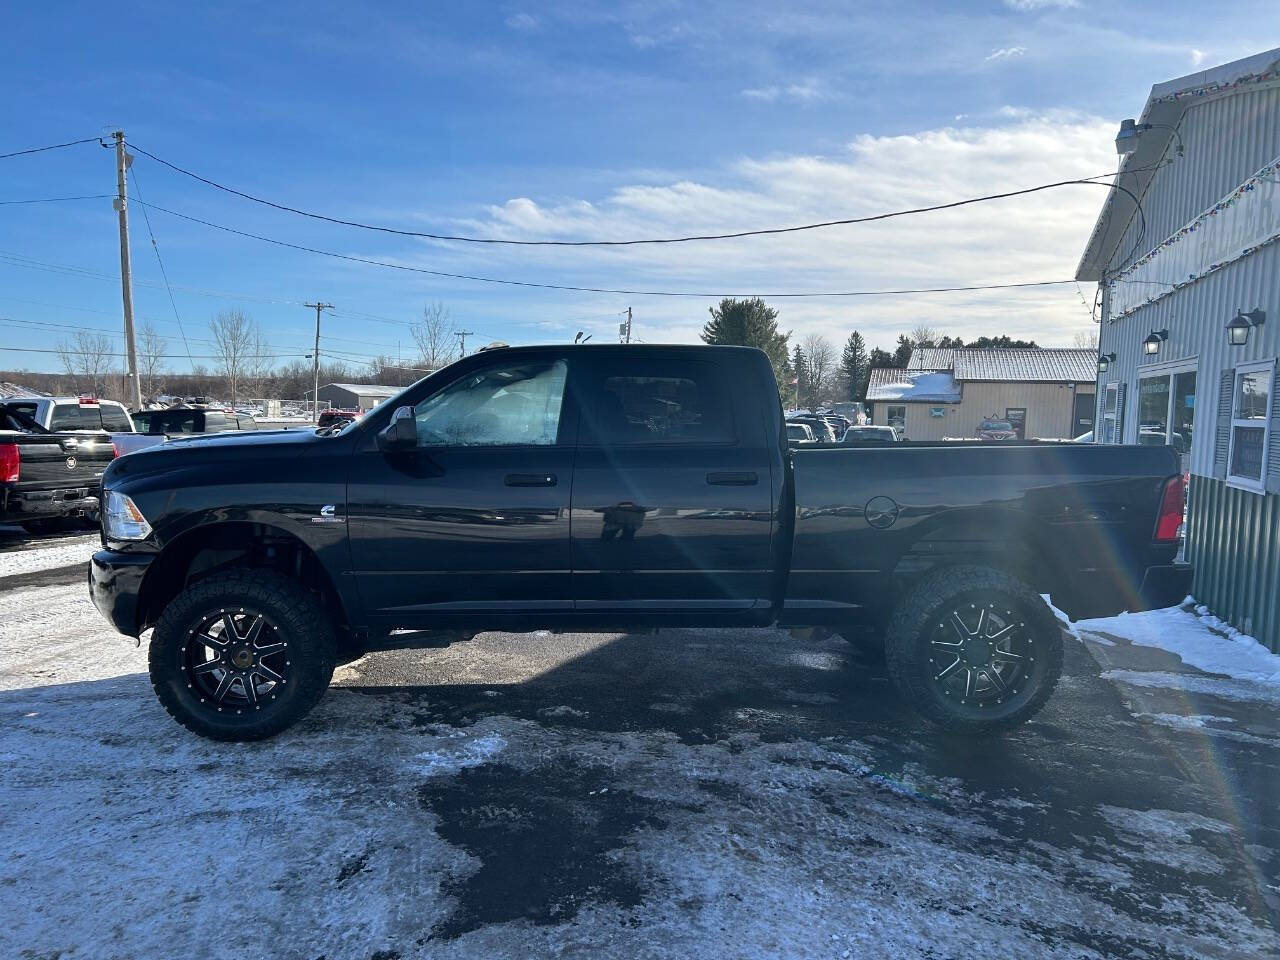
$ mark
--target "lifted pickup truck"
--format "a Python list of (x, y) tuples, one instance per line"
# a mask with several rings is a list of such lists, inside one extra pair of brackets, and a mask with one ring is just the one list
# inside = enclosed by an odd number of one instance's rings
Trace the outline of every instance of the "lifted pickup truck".
[(20, 523), (30, 532), (44, 532), (65, 517), (92, 515), (98, 512), (102, 474), (116, 453), (108, 437), (67, 432), (51, 433), (25, 414), (0, 402), (0, 522)]
[(153, 686), (165, 708), (192, 731), (216, 739), (249, 740), (275, 735), (306, 714), (324, 693), (338, 658), (403, 644), (393, 628), (452, 630), (617, 629), (671, 625), (877, 626), (894, 684), (924, 715), (953, 731), (984, 732), (1021, 723), (1041, 707), (1056, 685), (1062, 661), (1062, 630), (1040, 594), (1079, 614), (1175, 603), (1188, 591), (1190, 568), (1177, 562), (1184, 489), (1176, 455), (1169, 448), (981, 442), (789, 449), (774, 376), (764, 353), (741, 347), (645, 346), (509, 347), (470, 356), (420, 381), (350, 426), (326, 430), (229, 434), (173, 442), (116, 460), (104, 478), (103, 545), (88, 569), (92, 598), (121, 633), (135, 637), (153, 626), (148, 657)]

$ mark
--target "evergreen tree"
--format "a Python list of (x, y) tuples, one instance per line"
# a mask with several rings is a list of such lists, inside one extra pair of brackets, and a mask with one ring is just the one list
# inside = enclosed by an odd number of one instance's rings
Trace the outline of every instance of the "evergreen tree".
[(796, 343), (789, 363), (792, 368), (792, 376), (796, 381), (794, 392), (797, 407), (805, 406), (804, 399), (809, 396), (811, 389), (809, 381), (809, 367), (808, 360), (800, 344)]
[(877, 347), (872, 350), (869, 357), (869, 368), (892, 368), (898, 366), (895, 356), (882, 349)]
[(848, 401), (856, 401), (862, 399), (865, 389), (868, 365), (868, 357), (864, 339), (858, 331), (854, 330), (850, 335), (843, 349), (841, 360), (841, 376), (845, 397)]
[(759, 297), (741, 300), (730, 298), (722, 299), (718, 306), (709, 309), (711, 319), (704, 326), (701, 336), (705, 343), (753, 346), (763, 350), (769, 358), (783, 394), (787, 393), (786, 388), (789, 332), (779, 332), (777, 326), (777, 310), (769, 306)]
[(906, 335), (899, 335), (897, 345), (894, 355), (894, 362), (893, 366), (900, 368), (906, 368), (908, 364), (915, 345), (911, 338)]

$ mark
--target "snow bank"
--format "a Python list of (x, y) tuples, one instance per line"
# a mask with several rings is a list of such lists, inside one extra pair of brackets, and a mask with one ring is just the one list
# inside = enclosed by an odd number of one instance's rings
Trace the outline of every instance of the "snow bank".
[(1186, 605), (1139, 613), (1123, 613), (1118, 616), (1077, 621), (1075, 625), (1078, 630), (1104, 633), (1125, 639), (1136, 645), (1156, 647), (1178, 655), (1185, 663), (1204, 671), (1226, 675), (1235, 679), (1280, 685), (1280, 656), (1273, 654), (1255, 639), (1236, 630), (1211, 614), (1204, 605), (1195, 605), (1193, 610), (1187, 608), (1196, 602), (1189, 597)]

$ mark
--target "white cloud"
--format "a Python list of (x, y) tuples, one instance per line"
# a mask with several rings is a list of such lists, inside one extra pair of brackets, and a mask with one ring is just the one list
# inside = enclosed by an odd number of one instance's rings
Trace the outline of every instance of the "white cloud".
[[(746, 158), (696, 179), (621, 184), (602, 197), (514, 198), (459, 226), (469, 233), (515, 239), (619, 239), (727, 232), (860, 216), (971, 197), (1104, 172), (1114, 167), (1113, 122), (1064, 110), (999, 118), (986, 125), (953, 126), (897, 136), (859, 136), (834, 156), (788, 155)], [(1070, 187), (946, 211), (786, 235), (688, 244), (618, 248), (487, 248), (482, 252), (430, 243), (416, 263), (434, 269), (583, 286), (731, 294), (868, 290), (1070, 279), (1106, 193), (1100, 188)], [(898, 297), (776, 299), (784, 328), (824, 334), (838, 343), (856, 326), (873, 345), (891, 346), (897, 336), (922, 321), (967, 339), (998, 332), (1065, 347), (1092, 324), (1073, 282), (1061, 286)], [(554, 311), (532, 306), (542, 295), (530, 290), (526, 321), (635, 308), (638, 336), (650, 342), (695, 340), (711, 300), (616, 295), (556, 299)], [(566, 339), (582, 328), (602, 339), (616, 336), (616, 318), (565, 324), (560, 332), (528, 322), (529, 339)]]
[(1029, 12), (1049, 8), (1058, 8), (1067, 9), (1080, 7), (1079, 0), (1004, 0), (1005, 5), (1013, 10), (1021, 12)]
[(817, 80), (810, 79), (797, 83), (782, 85), (771, 85), (741, 90), (742, 96), (750, 99), (768, 103), (782, 101), (800, 103), (807, 103), (830, 99), (832, 95), (826, 85)]
[(540, 25), (538, 17), (522, 11), (511, 14), (504, 20), (507, 27), (513, 30), (525, 32), (533, 31), (538, 29)]
[(1190, 51), (1190, 59), (1192, 67), (1198, 67), (1203, 63), (1206, 57), (1205, 52), (1199, 49), (1192, 48)]
[(1027, 52), (1025, 47), (1021, 46), (1014, 46), (1010, 47), (996, 49), (983, 59), (988, 62), (1018, 57), (1022, 56)]

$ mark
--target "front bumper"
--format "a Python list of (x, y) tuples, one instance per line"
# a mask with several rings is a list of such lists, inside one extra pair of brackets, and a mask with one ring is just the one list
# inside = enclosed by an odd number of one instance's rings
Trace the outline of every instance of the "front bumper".
[(92, 556), (88, 571), (88, 582), (91, 599), (98, 609), (120, 633), (137, 638), (142, 630), (142, 625), (139, 621), (139, 596), (144, 577), (155, 555), (151, 554), (129, 554), (103, 549)]

